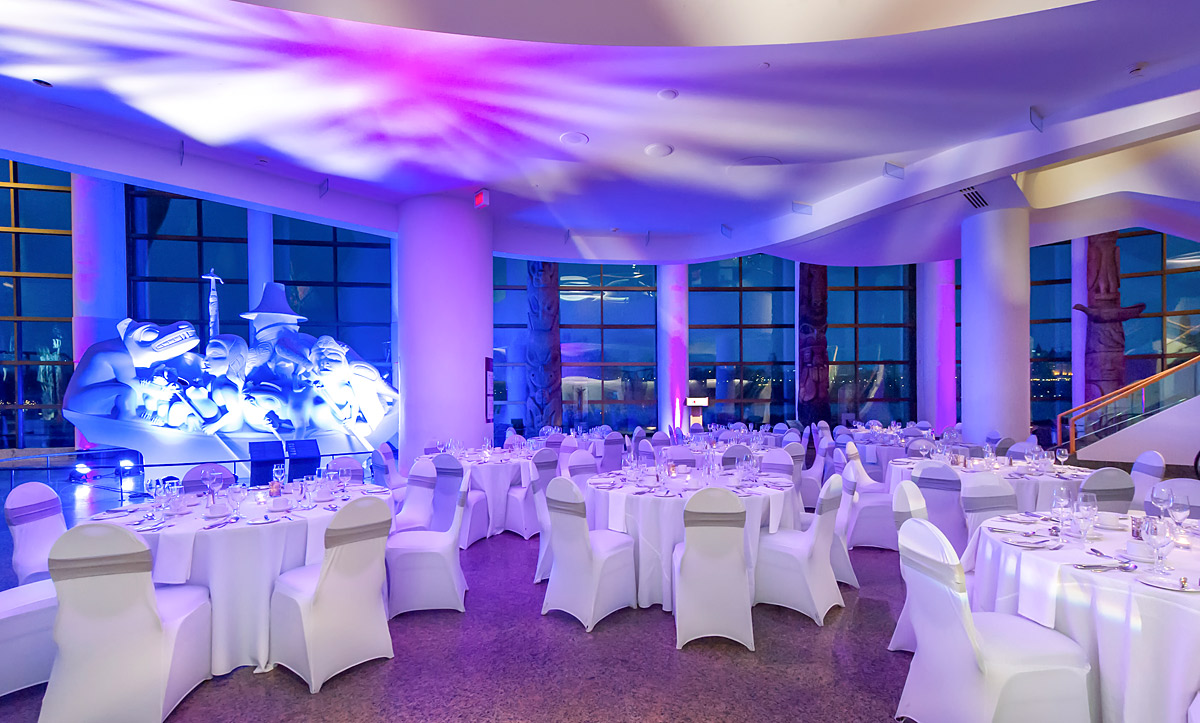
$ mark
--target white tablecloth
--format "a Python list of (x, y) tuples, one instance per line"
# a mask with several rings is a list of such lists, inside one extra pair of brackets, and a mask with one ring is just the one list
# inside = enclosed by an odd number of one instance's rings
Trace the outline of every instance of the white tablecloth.
[[(887, 469), (889, 464), (892, 460), (906, 457), (906, 452), (904, 446), (874, 444), (874, 443), (856, 443), (855, 444), (859, 451), (861, 460), (870, 473), (875, 470), (883, 471)], [(877, 479), (883, 475), (876, 475)]]
[[(324, 533), (335, 513), (322, 502), (314, 510), (288, 512), (294, 520), (285, 519), (265, 525), (249, 525), (247, 519), (219, 529), (201, 530), (212, 521), (203, 519), (203, 506), (192, 507), (188, 515), (173, 518), (174, 526), (159, 532), (142, 534), (154, 557), (152, 577), (156, 583), (186, 583), (204, 585), (210, 590), (213, 618), (212, 673), (223, 676), (239, 666), (254, 665), (257, 672), (264, 670), (269, 657), (269, 635), (270, 599), (276, 578), (283, 572), (297, 567), (322, 561), (324, 554)], [(345, 503), (339, 498), (333, 505), (340, 507)], [(269, 518), (281, 518), (279, 513), (270, 513)], [(361, 496), (362, 492), (352, 491), (351, 497)], [(244, 510), (252, 507), (252, 501), (247, 501)], [(375, 495), (387, 502), (388, 495)]]
[[(1139, 563), (1139, 571), (1097, 573), (1073, 569), (1072, 564), (1111, 562), (1084, 552), (1088, 546), (1112, 554), (1121, 549), (1129, 538), (1129, 531), (1101, 531), (1102, 539), (1069, 542), (1060, 550), (1024, 550), (1001, 542), (1006, 535), (989, 532), (982, 526), (963, 554), (964, 567), (975, 572), (971, 595), (974, 610), (1019, 614), (1061, 632), (1080, 643), (1090, 659), (1098, 689), (1093, 692), (1093, 710), (1100, 710), (1105, 723), (1185, 723), (1187, 707), (1200, 688), (1200, 593), (1173, 592), (1144, 585), (1136, 579), (1152, 565)], [(1200, 551), (1172, 551), (1167, 563), (1176, 567), (1173, 576), (1187, 575), (1192, 586), (1200, 582)], [(1014, 525), (997, 521), (995, 525), (1011, 529)]]
[(508, 454), (497, 454), (489, 462), (464, 460), (464, 467), (471, 487), (483, 491), (487, 499), (489, 518), (489, 536), (500, 534), (505, 529), (508, 489), (515, 483), (527, 487), (537, 476), (536, 468), (531, 459)]
[[(1018, 511), (1051, 510), (1053, 490), (1060, 484), (1067, 484), (1073, 494), (1077, 493), (1082, 482), (1090, 474), (1090, 470), (1068, 466), (1060, 468), (1056, 468), (1055, 472), (1042, 474), (1029, 472), (1025, 464), (1014, 467), (999, 467), (992, 471), (1013, 486), (1017, 499)], [(905, 457), (892, 460), (887, 467), (886, 480), (890, 490), (894, 490), (897, 484), (903, 480), (911, 479), (912, 471), (916, 463), (924, 461)], [(980, 470), (966, 470), (955, 465), (955, 470), (963, 481), (968, 484), (973, 476), (980, 474)]]
[[(586, 494), (587, 504), (599, 526), (630, 534), (634, 538), (639, 607), (661, 604), (666, 611), (672, 610), (672, 555), (676, 545), (684, 540), (683, 510), (686, 502), (695, 491), (684, 489), (684, 479), (670, 481), (666, 486), (674, 495), (660, 498), (653, 493), (638, 494), (642, 489), (630, 483), (613, 490), (597, 489), (590, 483)], [(791, 528), (793, 519), (792, 496), (785, 491), (762, 487), (753, 488), (742, 500), (747, 510), (745, 542), (752, 586), (754, 577), (753, 570), (761, 527), (767, 527), (769, 532)], [(782, 484), (786, 481), (782, 476), (763, 476), (777, 480)], [(731, 480), (730, 476), (721, 479)]]

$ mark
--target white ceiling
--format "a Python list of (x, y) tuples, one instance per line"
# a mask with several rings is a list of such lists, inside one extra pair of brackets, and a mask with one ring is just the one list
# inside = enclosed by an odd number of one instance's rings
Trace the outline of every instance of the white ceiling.
[[(740, 47), (639, 47), (570, 45), (458, 35), (329, 18), (225, 0), (20, 0), (0, 13), (0, 92), (9, 107), (165, 147), (185, 139), (189, 152), (315, 183), (328, 176), (337, 189), (389, 202), (429, 193), (463, 193), (488, 186), (499, 219), (545, 228), (672, 234), (710, 233), (788, 214), (793, 200), (813, 204), (879, 178), (885, 160), (906, 166), (950, 148), (1029, 129), (1028, 108), (1034, 106), (1053, 124), (1200, 88), (1200, 4), (1190, 0), (1103, 0), (938, 29), (938, 18), (925, 18), (926, 31), (882, 36), (880, 20), (862, 25), (863, 38)], [(558, 139), (564, 132), (584, 133), (591, 142), (569, 146)], [(643, 148), (656, 143), (674, 147), (667, 157), (649, 157)], [(998, 16), (1002, 2), (979, 3), (980, 13)], [(678, 91), (673, 101), (658, 97), (663, 89)], [(1147, 64), (1138, 78), (1128, 72), (1137, 63)], [(53, 89), (32, 84), (31, 78), (49, 80)], [(308, 9), (342, 7), (326, 0)], [(849, 35), (856, 26), (846, 21), (839, 33)]]

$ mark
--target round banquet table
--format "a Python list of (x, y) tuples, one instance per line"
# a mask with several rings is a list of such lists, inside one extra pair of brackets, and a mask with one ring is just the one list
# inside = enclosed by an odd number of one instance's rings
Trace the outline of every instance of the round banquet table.
[(507, 497), (510, 486), (528, 486), (537, 476), (536, 468), (530, 457), (516, 451), (497, 450), (491, 454), (488, 461), (484, 461), (481, 454), (476, 449), (459, 458), (471, 488), (483, 491), (487, 501), (489, 520), (488, 536), (500, 534), (505, 528), (507, 505)]
[(860, 459), (866, 469), (870, 472), (876, 472), (875, 477), (879, 477), (878, 471), (887, 471), (890, 461), (906, 458), (906, 450), (904, 445), (894, 445), (854, 442), (860, 453)]
[[(1073, 495), (1077, 493), (1081, 484), (1090, 474), (1092, 470), (1070, 466), (1055, 467), (1053, 471), (1043, 473), (1030, 470), (1028, 465), (998, 467), (990, 472), (999, 476), (1013, 486), (1019, 511), (1051, 510), (1054, 489), (1060, 484), (1066, 484)], [(906, 457), (892, 460), (887, 467), (886, 482), (890, 491), (894, 491), (900, 481), (911, 479), (913, 469), (918, 462), (925, 461)], [(953, 468), (965, 484), (969, 484), (971, 479), (986, 470), (968, 470), (954, 464)]]
[[(631, 534), (634, 540), (639, 608), (660, 603), (665, 611), (672, 611), (673, 570), (672, 557), (675, 546), (684, 540), (683, 510), (686, 502), (697, 489), (686, 489), (687, 477), (671, 478), (663, 488), (664, 492), (653, 492), (627, 481), (622, 473), (612, 473), (590, 479), (585, 495), (590, 518), (594, 518), (594, 526)], [(793, 504), (790, 479), (779, 475), (762, 475), (759, 482), (771, 482), (787, 489), (760, 486), (737, 491), (747, 510), (744, 540), (751, 587), (761, 527), (766, 527), (769, 532), (792, 528)], [(704, 486), (731, 486), (735, 478), (732, 473), (724, 474), (717, 479), (701, 478), (693, 472)], [(620, 483), (618, 487), (608, 490), (604, 485)]]
[[(215, 521), (203, 518), (204, 504), (189, 507), (187, 514), (169, 517), (173, 525), (158, 532), (139, 533), (149, 546), (154, 559), (152, 578), (158, 584), (198, 584), (209, 588), (212, 608), (212, 674), (221, 676), (241, 666), (252, 665), (257, 672), (265, 671), (269, 655), (270, 601), (276, 577), (291, 569), (324, 560), (324, 533), (338, 509), (346, 503), (340, 496), (311, 510), (267, 514), (268, 524), (251, 524), (249, 515), (230, 525), (210, 530), (201, 529)], [(389, 502), (390, 493), (386, 487), (351, 485), (346, 496), (352, 499), (369, 494)], [(106, 520), (132, 529), (140, 525), (137, 512), (128, 517)], [(243, 511), (255, 508), (253, 496), (243, 506)]]
[[(1141, 563), (1135, 572), (1110, 571), (1097, 573), (1073, 568), (1074, 563), (1099, 564), (1115, 562), (1086, 553), (1090, 546), (1115, 556), (1130, 538), (1128, 520), (1121, 530), (1100, 530), (1086, 543), (1068, 540), (1060, 549), (1026, 550), (1002, 541), (1013, 536), (990, 531), (983, 525), (967, 546), (962, 559), (965, 570), (974, 570), (970, 606), (975, 610), (1017, 614), (1063, 633), (1079, 643), (1092, 661), (1092, 708), (1105, 723), (1186, 723), (1188, 707), (1200, 689), (1200, 610), (1200, 593), (1160, 589), (1138, 582), (1153, 563)], [(1167, 564), (1175, 567), (1172, 580), (1187, 575), (1191, 588), (1200, 583), (1200, 538), (1193, 533), (1193, 549), (1176, 549), (1168, 555)], [(1045, 530), (1047, 524), (1019, 525), (993, 520), (995, 527)]]

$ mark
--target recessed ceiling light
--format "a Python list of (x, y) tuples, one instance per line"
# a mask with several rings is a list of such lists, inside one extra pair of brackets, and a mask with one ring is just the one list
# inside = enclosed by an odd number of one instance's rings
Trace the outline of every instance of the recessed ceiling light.
[(672, 145), (661, 143), (653, 143), (648, 145), (644, 149), (644, 153), (649, 156), (654, 157), (665, 157), (670, 155), (675, 151)]
[(588, 143), (590, 139), (585, 133), (572, 131), (562, 133), (559, 138), (560, 142), (567, 145), (583, 145)]
[(49, 88), (54, 86), (51, 82), (41, 79), (35, 78), (31, 81), (40, 86)]
[(763, 61), (765, 62), (760, 63), (760, 64), (759, 68), (763, 70), (769, 69), (772, 65), (768, 62)]
[(679, 94), (678, 90), (672, 89), (663, 89), (658, 92), (658, 97), (663, 100), (673, 100), (677, 98)]
[(261, 165), (266, 165), (269, 163), (269, 159), (268, 159), (264, 157), (260, 157), (257, 159), (257, 163)]
[(1127, 69), (1129, 76), (1136, 78), (1142, 76), (1147, 66), (1147, 62), (1138, 62), (1128, 67)]

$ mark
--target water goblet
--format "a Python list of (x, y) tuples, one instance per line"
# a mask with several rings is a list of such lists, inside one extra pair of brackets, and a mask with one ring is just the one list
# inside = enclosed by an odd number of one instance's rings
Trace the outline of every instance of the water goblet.
[(1058, 462), (1060, 466), (1064, 466), (1066, 462), (1069, 457), (1069, 450), (1064, 447), (1060, 447), (1055, 450), (1055, 455)]
[(1075, 502), (1075, 518), (1082, 540), (1086, 541), (1094, 525), (1098, 512), (1098, 502), (1095, 493), (1081, 491), (1078, 495)]
[(1153, 548), (1155, 555), (1154, 574), (1163, 575), (1170, 569), (1165, 566), (1165, 551), (1172, 541), (1172, 523), (1170, 519), (1163, 517), (1156, 517), (1148, 515), (1142, 519), (1142, 531), (1143, 539)]
[(249, 488), (244, 484), (240, 482), (228, 488), (227, 494), (231, 507), (232, 514), (236, 515), (240, 513), (240, 508), (242, 504), (249, 495)]
[(1159, 517), (1168, 517), (1167, 509), (1173, 505), (1174, 501), (1174, 496), (1173, 491), (1170, 487), (1160, 484), (1154, 486), (1151, 491), (1150, 498), (1153, 505), (1159, 509)]
[(1181, 497), (1173, 499), (1168, 509), (1171, 520), (1174, 522), (1178, 532), (1178, 542), (1183, 546), (1190, 547), (1190, 543), (1187, 538), (1187, 532), (1184, 526), (1184, 522), (1189, 518), (1191, 508), (1189, 500), (1185, 497)]
[(210, 499), (210, 504), (214, 506), (216, 505), (217, 494), (222, 488), (224, 480), (221, 474), (210, 473), (205, 481), (207, 487), (209, 491)]
[(1065, 531), (1067, 524), (1067, 518), (1070, 512), (1071, 506), (1071, 492), (1069, 487), (1065, 484), (1057, 484), (1053, 491), (1051, 509), (1060, 529)]

